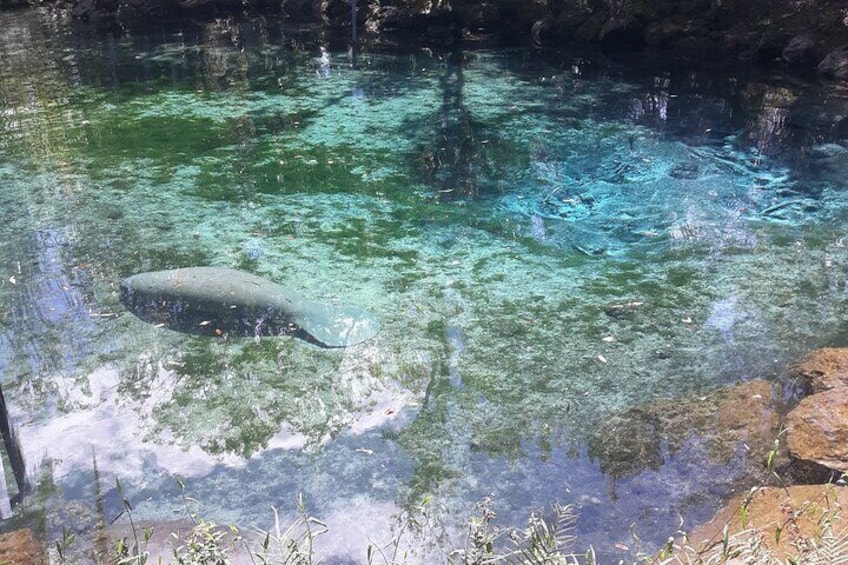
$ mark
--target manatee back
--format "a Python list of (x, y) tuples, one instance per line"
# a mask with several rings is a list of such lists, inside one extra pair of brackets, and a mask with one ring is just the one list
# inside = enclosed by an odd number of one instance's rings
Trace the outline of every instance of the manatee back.
[(121, 282), (121, 301), (135, 314), (143, 320), (188, 333), (211, 334), (220, 335), (215, 330), (242, 335), (277, 334), (282, 333), (293, 334), (325, 347), (345, 347), (363, 342), (374, 337), (380, 330), (379, 322), (372, 314), (358, 308), (308, 301), (297, 294), (271, 281), (237, 270), (213, 267), (193, 267), (170, 270), (141, 273), (128, 278)]

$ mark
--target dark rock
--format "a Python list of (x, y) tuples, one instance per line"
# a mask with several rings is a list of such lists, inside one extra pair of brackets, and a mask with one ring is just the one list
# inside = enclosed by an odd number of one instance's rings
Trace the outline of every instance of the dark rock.
[(606, 20), (606, 17), (602, 14), (594, 14), (584, 20), (574, 33), (573, 37), (575, 41), (585, 42), (592, 41), (598, 38), (600, 31)]
[(786, 484), (807, 485), (819, 485), (836, 481), (842, 474), (814, 462), (793, 458), (790, 463), (781, 469), (780, 477)]
[(337, 26), (348, 25), (350, 21), (351, 8), (349, 2), (342, 0), (332, 0), (327, 3), (323, 13), (329, 22), (333, 23)]
[(454, 7), (454, 12), (460, 24), (465, 27), (473, 31), (484, 29), (493, 29), (501, 24), (501, 15), (497, 6), (487, 3), (473, 3), (471, 4), (460, 4)]
[(453, 46), (460, 38), (460, 34), (456, 25), (451, 22), (445, 23), (438, 22), (426, 27), (426, 35), (429, 43), (434, 43), (441, 46)]
[(635, 16), (629, 15), (617, 15), (607, 20), (598, 33), (598, 38), (604, 47), (610, 49), (621, 49), (644, 44), (645, 38), (644, 31), (644, 26)]
[[(281, 5), (282, 9), (289, 17), (293, 17), (298, 20), (323, 20), (324, 16), (320, 3), (313, 2), (310, 0), (282, 0)], [(206, 1), (204, 0), (191, 0), (194, 1)]]
[[(553, 24), (546, 29), (542, 36), (545, 39), (567, 38), (574, 37), (578, 30), (592, 18), (592, 14), (579, 6), (572, 4), (568, 4), (557, 16)], [(596, 25), (594, 30), (590, 35), (589, 39), (595, 37), (604, 21), (600, 21)]]
[(815, 37), (809, 33), (803, 33), (792, 38), (789, 43), (782, 51), (782, 57), (785, 61), (794, 66), (807, 66), (812, 67), (820, 58), (817, 49), (818, 45)]
[(775, 29), (765, 28), (754, 43), (753, 48), (752, 59), (759, 63), (772, 63), (782, 60), (783, 52), (787, 44), (788, 37), (786, 32), (778, 28)]
[(841, 81), (848, 81), (848, 45), (843, 45), (830, 52), (818, 65), (817, 69), (820, 74), (833, 79)]
[(705, 20), (686, 18), (679, 16), (673, 16), (668, 18), (651, 22), (645, 29), (645, 44), (657, 46), (674, 46), (675, 49), (680, 48), (692, 51), (709, 49), (713, 49), (717, 46), (715, 40), (711, 38), (710, 23)]
[(674, 49), (679, 51), (694, 52), (703, 52), (715, 50), (716, 46), (715, 42), (707, 36), (694, 36), (686, 35), (673, 42)]
[(427, 13), (420, 13), (394, 6), (387, 6), (376, 11), (366, 22), (366, 29), (388, 32), (398, 32), (412, 34), (424, 44), (435, 45), (447, 47), (452, 46), (462, 39), (462, 29), (459, 21), (452, 12), (445, 10), (437, 10)]
[(732, 53), (742, 60), (750, 60), (754, 58), (755, 46), (758, 37), (758, 33), (745, 29), (733, 28), (724, 32), (721, 36), (719, 43), (719, 47), (722, 52), (728, 54)]
[(644, 35), (644, 40), (647, 45), (658, 46), (667, 45), (681, 37), (687, 33), (688, 22), (680, 18), (670, 18), (652, 22), (646, 27)]
[(366, 27), (373, 29), (375, 31), (406, 31), (413, 27), (413, 15), (408, 11), (396, 6), (386, 6), (380, 8), (373, 13), (366, 23)]

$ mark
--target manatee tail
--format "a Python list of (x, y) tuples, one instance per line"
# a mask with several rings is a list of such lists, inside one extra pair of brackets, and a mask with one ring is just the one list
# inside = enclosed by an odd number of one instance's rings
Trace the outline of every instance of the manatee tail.
[(377, 319), (368, 312), (357, 308), (310, 302), (302, 306), (292, 320), (298, 326), (316, 342), (326, 347), (345, 347), (362, 343), (376, 336), (380, 330), (380, 325)]

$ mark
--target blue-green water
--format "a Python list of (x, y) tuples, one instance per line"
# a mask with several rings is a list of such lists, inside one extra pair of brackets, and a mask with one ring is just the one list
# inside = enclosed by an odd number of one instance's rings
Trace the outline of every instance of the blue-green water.
[[(746, 70), (690, 68), (637, 56), (613, 61), (601, 55), (366, 47), (354, 56), (322, 31), (259, 18), (100, 36), (46, 12), (0, 13), (0, 370), (33, 477), (49, 468), (60, 492), (51, 525), (94, 500), (93, 460), (107, 485), (119, 475), (140, 519), (171, 519), (180, 505), (174, 475), (179, 475), (207, 518), (269, 528), (272, 505), (291, 512), (298, 492), (332, 530), (321, 551), (332, 559), (364, 560), (366, 539), (387, 539), (398, 514), (430, 496), (431, 527), (418, 550), (429, 559), (452, 548), (479, 499), (492, 494), (501, 525), (521, 525), (530, 511), (555, 500), (576, 506), (580, 546), (593, 545), (610, 560), (631, 544), (632, 523), (648, 549), (665, 540), (684, 515), (686, 528), (709, 516), (733, 489), (747, 487), (740, 470), (697, 458), (689, 448), (667, 456), (665, 466), (612, 481), (585, 448), (588, 435), (613, 414), (658, 398), (698, 394), (751, 378), (782, 379), (787, 362), (812, 347), (844, 343), (846, 308), (845, 188), (848, 97), (836, 88)], [(207, 339), (149, 326), (125, 311), (118, 301), (118, 281), (140, 271), (205, 265), (239, 268), (278, 282), (314, 299), (365, 307), (380, 319), (383, 330), (374, 341), (332, 351), (293, 339)]]

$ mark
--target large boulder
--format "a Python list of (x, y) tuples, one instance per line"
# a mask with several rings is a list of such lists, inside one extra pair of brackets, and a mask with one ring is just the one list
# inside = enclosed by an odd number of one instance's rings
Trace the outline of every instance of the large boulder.
[(823, 348), (814, 351), (798, 362), (790, 369), (790, 373), (809, 396), (804, 397), (788, 415), (785, 423), (787, 448), (795, 463), (794, 467), (809, 478), (826, 477), (835, 472), (848, 472), (848, 348)]
[[(710, 521), (691, 532), (686, 542), (678, 541), (675, 554), (681, 563), (831, 563), (826, 552), (832, 548), (827, 544), (841, 540), (848, 536), (848, 524), (843, 510), (848, 502), (848, 489), (827, 485), (804, 485), (784, 487), (765, 487), (737, 496), (727, 503)], [(728, 559), (718, 559), (724, 550)], [(743, 561), (747, 556), (753, 559)], [(727, 538), (727, 548), (723, 545)]]
[(787, 447), (791, 456), (800, 462), (810, 465), (818, 465), (827, 469), (840, 472), (848, 472), (848, 387), (841, 386), (823, 391), (804, 398), (787, 416), (785, 427)]
[(782, 58), (791, 65), (802, 67), (813, 67), (815, 63), (821, 59), (818, 42), (813, 34), (809, 33), (802, 33), (793, 37), (782, 51)]

